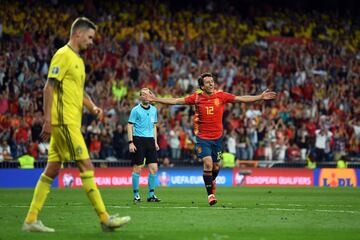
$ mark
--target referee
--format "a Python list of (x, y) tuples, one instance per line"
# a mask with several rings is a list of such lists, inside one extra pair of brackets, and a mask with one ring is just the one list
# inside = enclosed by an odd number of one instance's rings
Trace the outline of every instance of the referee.
[[(157, 151), (159, 147), (157, 143), (157, 130), (156, 126), (157, 120), (157, 109), (147, 101), (143, 101), (131, 110), (127, 126), (129, 145), (129, 152), (131, 153), (133, 170), (132, 175), (132, 182), (134, 197), (134, 203), (138, 203), (141, 202), (139, 191), (139, 185), (140, 173), (143, 166), (147, 164), (150, 172), (148, 178), (148, 190), (147, 202), (160, 202), (160, 199), (156, 197), (154, 193), (156, 181), (156, 176), (158, 169)], [(140, 96), (145, 93), (150, 93), (149, 88), (142, 88), (140, 92)]]

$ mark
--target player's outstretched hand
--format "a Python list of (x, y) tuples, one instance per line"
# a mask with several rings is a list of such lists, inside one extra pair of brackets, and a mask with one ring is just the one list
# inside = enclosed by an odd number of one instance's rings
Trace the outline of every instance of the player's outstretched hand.
[(98, 119), (101, 119), (103, 115), (103, 110), (100, 108), (96, 106), (94, 106), (91, 111), (92, 113), (92, 114), (96, 115)]
[(262, 100), (268, 100), (275, 99), (277, 95), (277, 93), (269, 90), (270, 89), (266, 89), (261, 95)]
[(142, 92), (141, 99), (142, 97), (142, 100), (151, 102), (155, 101), (156, 98), (154, 93), (153, 93), (149, 90), (150, 91), (146, 91)]

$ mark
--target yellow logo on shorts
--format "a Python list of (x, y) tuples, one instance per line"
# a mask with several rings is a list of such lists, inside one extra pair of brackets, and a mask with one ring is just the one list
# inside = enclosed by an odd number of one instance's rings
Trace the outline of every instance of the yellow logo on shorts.
[(81, 155), (83, 151), (82, 152), (82, 147), (81, 146), (77, 146), (76, 150), (75, 151), (77, 156), (81, 156)]
[(219, 160), (219, 162), (222, 158), (222, 152), (217, 152), (217, 160)]
[(202, 147), (198, 147), (197, 152), (200, 154), (202, 151)]

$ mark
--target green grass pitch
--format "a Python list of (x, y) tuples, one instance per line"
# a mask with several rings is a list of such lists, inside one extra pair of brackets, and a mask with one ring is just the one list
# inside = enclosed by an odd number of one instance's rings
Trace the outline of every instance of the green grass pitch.
[[(82, 189), (52, 189), (40, 217), (45, 224), (56, 229), (55, 233), (22, 233), (20, 229), (32, 196), (32, 189), (0, 189), (0, 240), (31, 239), (57, 240), (64, 239), (74, 240), (81, 239), (99, 239), (103, 240), (112, 239), (122, 240), (129, 239), (150, 239), (155, 240), (164, 239), (199, 240), (256, 239), (261, 240), (302, 239), (320, 240), (337, 239), (360, 239), (360, 189), (350, 188), (325, 188), (241, 187), (219, 187), (217, 192), (218, 204), (214, 207), (209, 207), (204, 187), (158, 187), (157, 194), (163, 201), (159, 203), (151, 203), (143, 202), (134, 206), (132, 202), (132, 188), (100, 188), (102, 194), (110, 214), (131, 215), (132, 222), (113, 233), (102, 233), (96, 215)], [(146, 188), (142, 187), (140, 191), (144, 201), (146, 196)]]

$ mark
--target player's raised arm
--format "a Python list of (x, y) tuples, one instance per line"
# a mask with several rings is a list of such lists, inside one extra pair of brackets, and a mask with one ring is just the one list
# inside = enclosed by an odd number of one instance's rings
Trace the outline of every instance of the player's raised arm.
[(253, 102), (261, 100), (270, 100), (275, 99), (277, 95), (276, 92), (271, 91), (267, 89), (262, 94), (253, 96), (248, 95), (240, 96), (236, 96), (235, 101), (236, 102)]
[(185, 99), (186, 98), (157, 98), (153, 93), (149, 91), (150, 92), (144, 92), (141, 96), (142, 99), (146, 101), (159, 103), (169, 105), (182, 105), (186, 104)]

